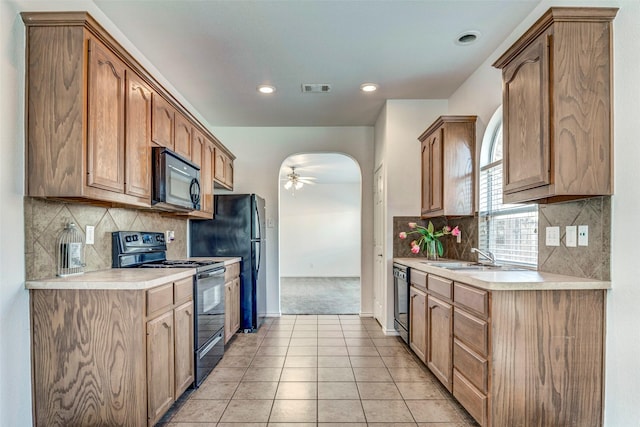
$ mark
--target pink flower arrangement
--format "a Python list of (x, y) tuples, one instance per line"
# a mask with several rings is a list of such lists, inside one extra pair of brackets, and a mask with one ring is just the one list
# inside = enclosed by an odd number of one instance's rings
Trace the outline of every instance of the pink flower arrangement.
[(421, 226), (414, 222), (407, 223), (411, 231), (407, 232), (399, 232), (399, 238), (405, 240), (410, 234), (417, 234), (421, 237), (411, 242), (411, 252), (417, 254), (421, 251), (428, 251), (430, 246), (435, 246), (435, 250), (440, 258), (443, 254), (443, 246), (439, 239), (441, 237), (445, 235), (459, 236), (461, 233), (457, 225), (453, 229), (449, 226), (445, 226), (440, 230), (435, 230), (431, 220), (426, 227)]

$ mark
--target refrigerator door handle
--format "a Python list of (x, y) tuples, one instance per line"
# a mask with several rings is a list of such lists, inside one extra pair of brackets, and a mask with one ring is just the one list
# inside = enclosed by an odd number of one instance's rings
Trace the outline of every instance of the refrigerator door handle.
[(261, 218), (260, 213), (258, 207), (258, 203), (254, 203), (253, 205), (254, 209), (254, 220), (257, 228), (257, 232), (258, 232), (256, 236), (254, 236), (254, 239), (260, 240), (264, 238), (262, 234), (263, 230), (261, 228)]
[(261, 242), (259, 241), (254, 241), (254, 245), (256, 245), (257, 259), (256, 268), (256, 272), (255, 273), (257, 278), (261, 265), (261, 258), (262, 254), (260, 246), (261, 246)]

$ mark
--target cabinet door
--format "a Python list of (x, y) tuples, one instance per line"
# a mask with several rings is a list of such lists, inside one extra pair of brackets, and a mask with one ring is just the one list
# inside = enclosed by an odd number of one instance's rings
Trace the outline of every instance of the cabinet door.
[(225, 182), (227, 186), (231, 189), (233, 189), (234, 179), (234, 175), (233, 166), (234, 168), (233, 160), (229, 157), (228, 156), (226, 161), (225, 168)]
[(171, 406), (175, 399), (174, 392), (174, 314), (172, 310), (152, 320), (147, 322), (147, 382), (148, 404), (148, 425), (153, 426)]
[(452, 306), (430, 295), (427, 298), (427, 345), (428, 349), (426, 361), (427, 365), (433, 373), (443, 384), (450, 392), (452, 388)]
[(202, 197), (201, 210), (208, 213), (213, 213), (213, 195), (214, 191), (213, 184), (213, 172), (214, 150), (213, 143), (205, 139), (205, 143), (203, 149), (201, 171), (201, 175)]
[(232, 301), (233, 285), (233, 281), (225, 283), (225, 321), (224, 325), (225, 337), (225, 344), (231, 339), (232, 333), (231, 333), (233, 321), (233, 305)]
[(157, 145), (174, 150), (174, 133), (175, 111), (173, 107), (163, 98), (157, 94), (153, 94), (152, 103), (152, 141)]
[(410, 289), (410, 299), (409, 303), (410, 319), (410, 327), (409, 336), (410, 346), (419, 358), (424, 362), (426, 361), (425, 357), (427, 352), (426, 329), (427, 328), (426, 307), (426, 293), (412, 286)]
[(428, 156), (429, 160), (429, 185), (430, 189), (429, 194), (429, 202), (428, 206), (429, 212), (433, 212), (443, 210), (443, 153), (443, 128), (439, 128), (429, 139), (429, 152)]
[(126, 193), (143, 198), (149, 199), (151, 194), (151, 186), (150, 182), (151, 174), (151, 123), (152, 91), (140, 78), (130, 71), (127, 75), (126, 108), (126, 136), (125, 173)]
[(124, 193), (124, 146), (125, 82), (125, 66), (112, 52), (95, 40), (89, 39), (88, 82), (88, 98), (87, 185), (94, 187), (117, 192)]
[(430, 205), (430, 190), (429, 167), (429, 140), (421, 142), (421, 169), (422, 173), (421, 180), (421, 213), (423, 216), (429, 213)]
[(552, 34), (548, 32), (541, 35), (514, 60), (503, 69), (504, 88), (503, 93), (503, 126), (504, 192), (509, 193), (550, 184), (550, 102), (549, 98), (550, 84), (549, 77), (550, 69), (548, 52)]
[(175, 331), (175, 397), (176, 399), (194, 382), (194, 319), (193, 302), (190, 301), (174, 309)]
[(233, 304), (232, 308), (233, 318), (231, 334), (235, 334), (240, 328), (240, 278), (236, 277), (233, 282), (233, 291), (232, 295), (233, 299)]
[(215, 180), (221, 183), (226, 183), (225, 177), (227, 156), (223, 151), (216, 147), (215, 150), (215, 155), (214, 176)]
[(190, 122), (180, 113), (176, 112), (175, 117), (175, 131), (174, 146), (175, 152), (181, 155), (187, 159), (191, 159), (192, 128)]

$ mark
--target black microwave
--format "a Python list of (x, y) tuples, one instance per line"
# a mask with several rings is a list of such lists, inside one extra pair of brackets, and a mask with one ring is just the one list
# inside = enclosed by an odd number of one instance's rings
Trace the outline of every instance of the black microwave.
[(152, 172), (153, 176), (152, 205), (173, 210), (187, 211), (200, 210), (201, 189), (200, 184), (200, 168), (188, 160), (168, 149), (163, 147), (152, 147)]

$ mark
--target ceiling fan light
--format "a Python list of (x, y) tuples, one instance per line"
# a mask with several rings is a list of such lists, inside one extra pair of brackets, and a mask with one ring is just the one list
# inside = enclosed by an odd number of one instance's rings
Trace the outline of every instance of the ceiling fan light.
[(292, 185), (292, 181), (290, 180), (289, 180), (284, 184), (284, 188), (287, 190), (291, 189)]
[(295, 184), (295, 189), (298, 190), (302, 188), (304, 184), (302, 182), (298, 181)]

